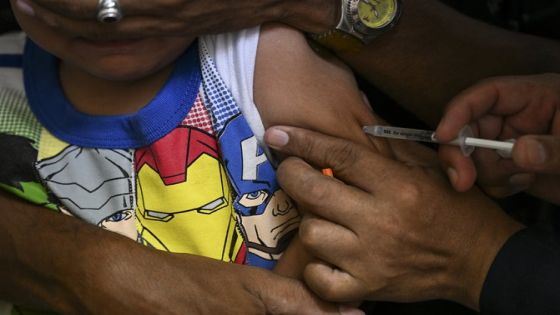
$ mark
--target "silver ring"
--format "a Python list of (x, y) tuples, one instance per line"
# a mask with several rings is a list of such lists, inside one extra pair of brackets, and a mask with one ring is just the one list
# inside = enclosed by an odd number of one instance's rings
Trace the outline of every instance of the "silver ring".
[(117, 22), (121, 20), (123, 16), (120, 5), (118, 0), (99, 0), (97, 10), (97, 21), (104, 23), (113, 23)]

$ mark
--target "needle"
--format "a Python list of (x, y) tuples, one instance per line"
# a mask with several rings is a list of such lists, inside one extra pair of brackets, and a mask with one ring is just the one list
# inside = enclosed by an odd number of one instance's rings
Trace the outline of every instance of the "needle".
[[(473, 152), (476, 147), (492, 149), (496, 150), (499, 155), (505, 158), (511, 157), (511, 153), (514, 143), (509, 141), (498, 141), (472, 137), (472, 130), (467, 124), (460, 132), (458, 137), (450, 142), (441, 144), (455, 145), (460, 147), (464, 155), (468, 156)], [(368, 134), (379, 137), (417, 141), (435, 143), (440, 143), (435, 136), (435, 132), (427, 130), (405, 128), (386, 126), (374, 125), (372, 126), (366, 126), (362, 129)]]

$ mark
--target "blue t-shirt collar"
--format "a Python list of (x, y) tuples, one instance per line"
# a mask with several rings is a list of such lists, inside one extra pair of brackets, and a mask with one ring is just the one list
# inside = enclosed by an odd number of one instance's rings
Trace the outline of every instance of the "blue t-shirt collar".
[(57, 58), (44, 50), (31, 41), (27, 39), (23, 59), (24, 79), (25, 89), (31, 110), (46, 129), (60, 139), (71, 144), (84, 147), (120, 149), (142, 147), (150, 144), (168, 133), (180, 124), (190, 110), (197, 96), (201, 82), (201, 73), (197, 42), (193, 43), (187, 51), (176, 60), (175, 67), (169, 79), (157, 95), (146, 105), (136, 113), (124, 115), (104, 116), (90, 115), (77, 111), (64, 95), (58, 76), (58, 62)]

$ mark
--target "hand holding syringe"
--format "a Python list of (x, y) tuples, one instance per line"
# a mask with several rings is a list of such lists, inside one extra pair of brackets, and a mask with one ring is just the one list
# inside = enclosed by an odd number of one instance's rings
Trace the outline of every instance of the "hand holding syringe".
[[(454, 145), (459, 146), (465, 156), (469, 156), (473, 152), (476, 147), (494, 149), (501, 156), (505, 158), (511, 157), (511, 154), (514, 144), (513, 142), (499, 141), (477, 138), (473, 137), (472, 129), (467, 124), (460, 132), (457, 138), (450, 142), (440, 144)], [(368, 134), (379, 137), (417, 141), (435, 143), (441, 143), (436, 139), (434, 131), (386, 126), (374, 125), (372, 126), (366, 126), (362, 129)]]
[[(477, 154), (466, 156), (459, 149), (444, 144), (438, 148), (438, 161), (455, 189), (462, 192), (470, 190), (476, 182), (488, 195), (499, 198), (530, 189), (530, 193), (553, 202), (560, 204), (560, 125), (560, 74), (544, 74), (535, 76), (490, 78), (470, 87), (452, 99), (447, 105), (436, 131), (437, 138), (429, 131), (418, 131), (402, 134), (377, 128), (375, 133), (373, 127), (366, 127), (366, 131), (375, 135), (382, 135), (384, 131), (386, 136), (440, 143), (455, 142), (467, 154), (473, 151), (472, 140), (464, 137), (457, 137), (464, 126), (477, 126), (478, 144), (488, 144), (485, 139), (500, 140), (515, 139), (515, 143), (489, 142), (491, 150), (478, 150)], [(510, 159), (498, 158), (495, 153), (497, 148), (502, 157), (512, 155)], [(424, 137), (417, 138), (417, 134)]]

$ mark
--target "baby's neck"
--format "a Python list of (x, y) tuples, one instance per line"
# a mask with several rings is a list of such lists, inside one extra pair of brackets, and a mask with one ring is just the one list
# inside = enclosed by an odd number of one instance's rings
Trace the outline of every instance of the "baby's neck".
[(120, 81), (108, 80), (96, 77), (80, 69), (66, 63), (61, 62), (59, 73), (60, 73), (60, 81), (66, 97), (78, 111), (92, 115), (118, 115), (134, 113), (150, 102), (164, 85), (173, 69), (173, 65), (170, 65), (153, 74), (141, 79), (126, 81)]

